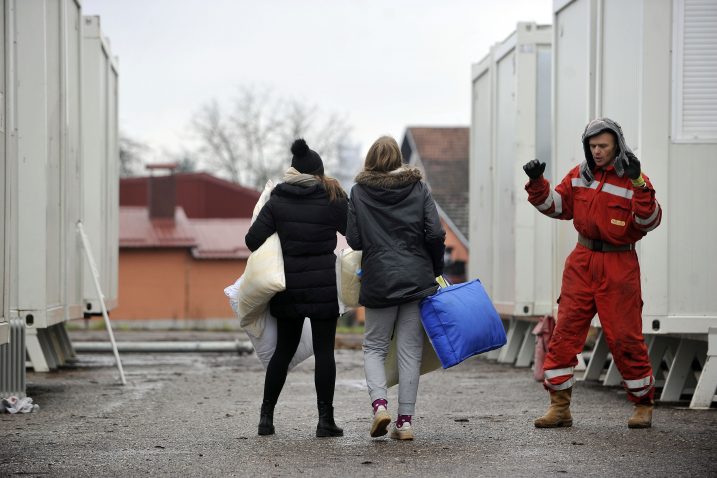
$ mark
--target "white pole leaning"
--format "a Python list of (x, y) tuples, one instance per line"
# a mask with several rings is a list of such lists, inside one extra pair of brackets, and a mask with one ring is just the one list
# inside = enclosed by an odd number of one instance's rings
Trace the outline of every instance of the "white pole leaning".
[(88, 263), (91, 270), (95, 287), (101, 306), (102, 313), (107, 331), (109, 335), (120, 376), (122, 384), (126, 386), (126, 381), (116, 342), (114, 337), (113, 332), (107, 311), (104, 298), (99, 281), (99, 276), (87, 236), (85, 232), (81, 221), (77, 221), (77, 229), (80, 236)]

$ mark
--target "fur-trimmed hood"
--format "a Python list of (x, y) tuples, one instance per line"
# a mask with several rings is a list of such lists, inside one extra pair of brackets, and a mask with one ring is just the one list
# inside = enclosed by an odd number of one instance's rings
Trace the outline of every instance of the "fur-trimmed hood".
[(364, 171), (360, 172), (355, 178), (355, 182), (372, 188), (381, 189), (399, 189), (413, 184), (422, 180), (422, 175), (419, 169), (406, 166), (402, 167), (390, 172)]
[(389, 172), (363, 171), (357, 175), (355, 179), (357, 186), (362, 187), (370, 198), (379, 203), (388, 204), (398, 204), (410, 195), (411, 192), (417, 184), (421, 183), (422, 175), (420, 171), (416, 168), (403, 166), (393, 171)]

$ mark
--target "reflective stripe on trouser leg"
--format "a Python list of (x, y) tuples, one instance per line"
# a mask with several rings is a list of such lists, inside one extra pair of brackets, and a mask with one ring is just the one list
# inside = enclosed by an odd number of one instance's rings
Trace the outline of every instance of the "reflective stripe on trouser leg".
[(567, 368), (544, 370), (544, 376), (545, 378), (544, 383), (547, 388), (557, 391), (566, 389), (572, 387), (575, 381), (573, 375), (574, 370), (572, 366)]
[(574, 385), (575, 379), (574, 381), (574, 377), (571, 376), (568, 380), (560, 384), (556, 385), (551, 384), (551, 383), (546, 380), (544, 381), (544, 385), (551, 390), (557, 391), (564, 390), (570, 388)]
[(631, 380), (624, 380), (623, 382), (627, 392), (636, 397), (641, 397), (647, 394), (654, 386), (654, 376), (650, 375), (641, 379)]
[(557, 377), (564, 376), (568, 376), (566, 375), (572, 376), (574, 372), (574, 367), (568, 367), (566, 368), (547, 370), (544, 371), (544, 376), (546, 380), (549, 380)]

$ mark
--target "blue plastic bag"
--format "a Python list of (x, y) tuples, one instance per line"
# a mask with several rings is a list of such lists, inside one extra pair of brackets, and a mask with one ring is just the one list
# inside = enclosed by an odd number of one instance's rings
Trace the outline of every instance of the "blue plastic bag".
[(479, 280), (453, 285), (441, 289), (435, 294), (424, 299), (421, 303), (421, 314), (423, 325), (444, 369), (458, 364), (471, 356), (499, 348), (506, 344), (507, 338), (501, 319)]

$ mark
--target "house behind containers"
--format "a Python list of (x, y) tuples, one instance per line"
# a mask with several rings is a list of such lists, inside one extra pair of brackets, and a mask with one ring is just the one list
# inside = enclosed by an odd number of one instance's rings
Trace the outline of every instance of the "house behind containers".
[(407, 163), (420, 169), (424, 176), (424, 180), (429, 186), (443, 226), (446, 232), (445, 244), (446, 248), (444, 274), (453, 283), (466, 282), (466, 266), (469, 256), (468, 228), (469, 220), (468, 208), (469, 184), (468, 180), (469, 154), (469, 127), (407, 127), (401, 145), (402, 155)]

